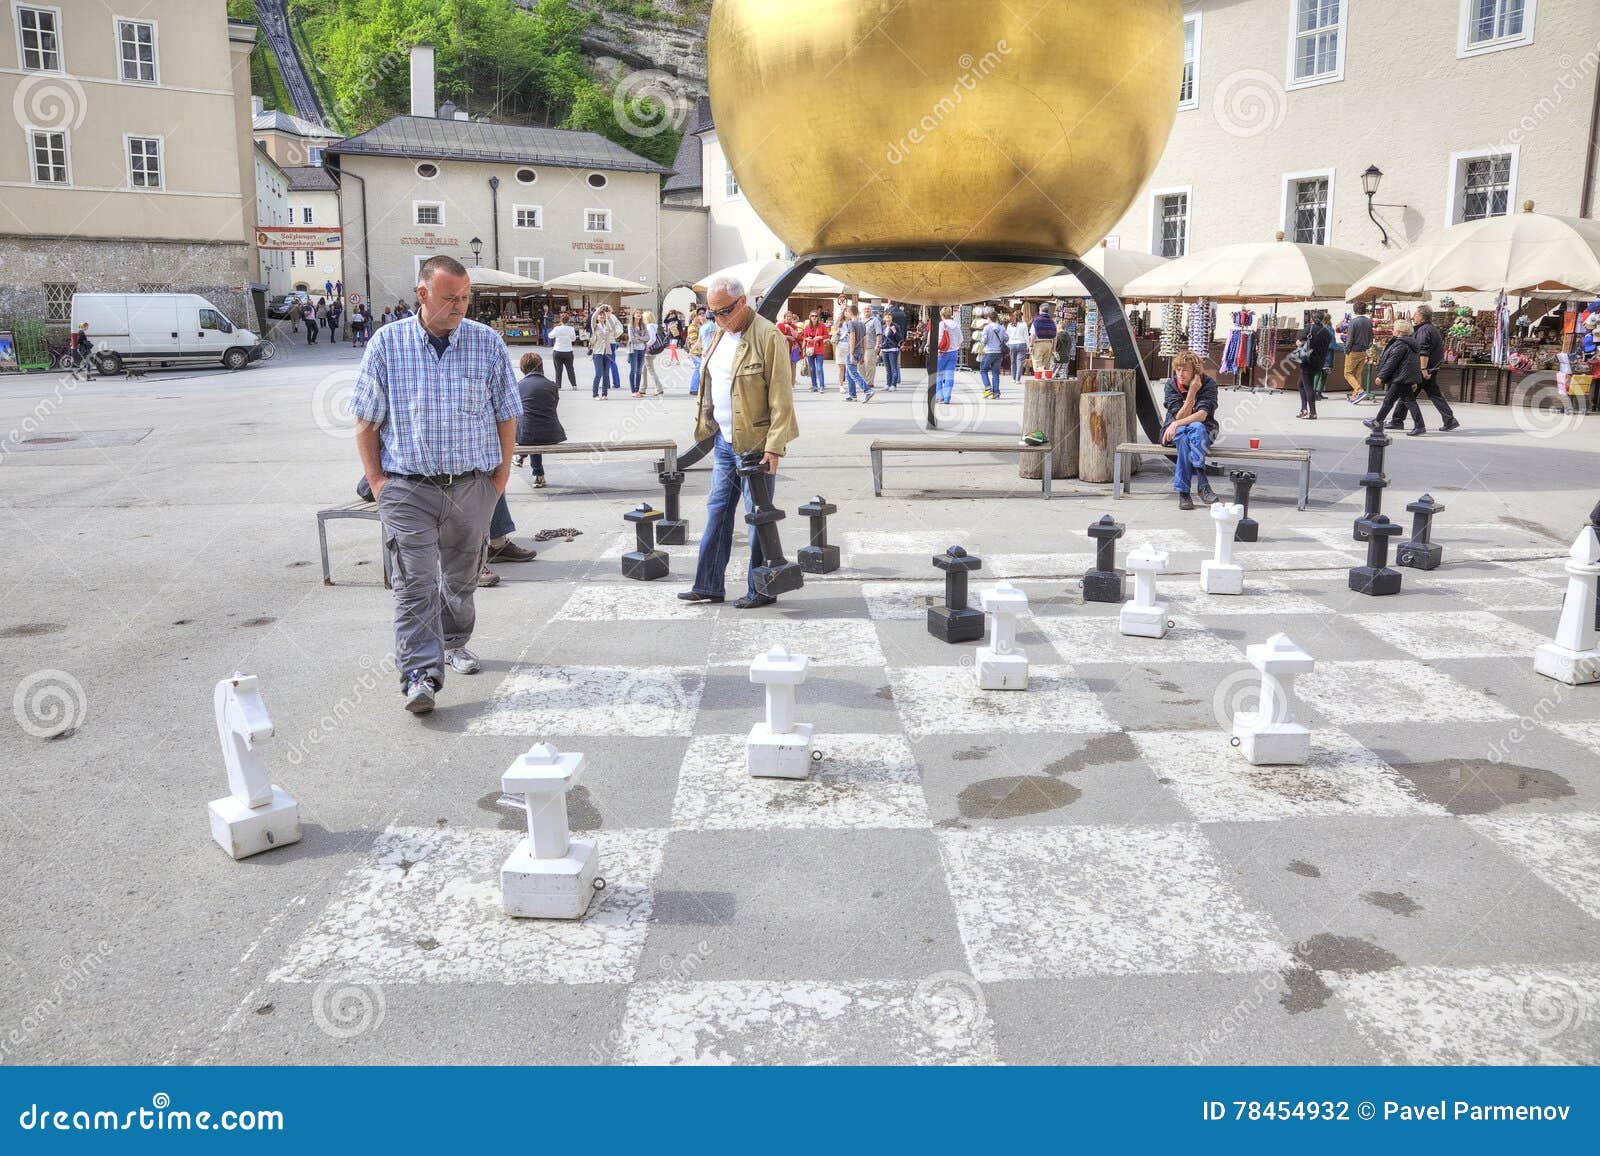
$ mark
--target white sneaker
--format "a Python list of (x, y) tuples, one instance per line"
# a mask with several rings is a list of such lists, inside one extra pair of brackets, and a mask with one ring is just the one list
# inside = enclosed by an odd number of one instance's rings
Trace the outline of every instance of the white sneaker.
[(478, 658), (466, 647), (451, 649), (446, 649), (444, 656), (445, 662), (450, 668), (460, 674), (467, 675), (479, 673), (481, 668)]

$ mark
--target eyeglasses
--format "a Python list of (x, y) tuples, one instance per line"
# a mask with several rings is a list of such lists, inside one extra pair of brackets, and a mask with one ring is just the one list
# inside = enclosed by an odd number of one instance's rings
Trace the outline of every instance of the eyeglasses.
[(714, 319), (720, 319), (728, 316), (734, 312), (744, 300), (744, 296), (742, 295), (727, 306), (709, 311), (709, 316)]

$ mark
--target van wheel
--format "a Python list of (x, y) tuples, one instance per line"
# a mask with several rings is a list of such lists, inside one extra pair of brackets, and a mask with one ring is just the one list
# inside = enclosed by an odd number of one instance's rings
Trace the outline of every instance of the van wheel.
[(248, 363), (248, 352), (241, 348), (232, 348), (225, 353), (223, 359), (223, 365), (230, 370), (242, 370)]
[(123, 372), (123, 360), (116, 351), (107, 351), (97, 355), (98, 370), (103, 374), (113, 375)]

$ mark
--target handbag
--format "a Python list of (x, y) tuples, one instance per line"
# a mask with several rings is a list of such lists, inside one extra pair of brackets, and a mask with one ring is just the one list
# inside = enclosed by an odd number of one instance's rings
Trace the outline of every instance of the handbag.
[(666, 349), (669, 339), (665, 326), (658, 326), (654, 340), (650, 341), (646, 348), (646, 353), (651, 356), (657, 355)]
[(1287, 354), (1287, 360), (1296, 365), (1304, 365), (1311, 354), (1307, 342), (1301, 341)]
[(941, 326), (939, 331), (938, 346), (938, 351), (942, 353), (950, 351), (950, 338), (949, 331), (945, 329)]

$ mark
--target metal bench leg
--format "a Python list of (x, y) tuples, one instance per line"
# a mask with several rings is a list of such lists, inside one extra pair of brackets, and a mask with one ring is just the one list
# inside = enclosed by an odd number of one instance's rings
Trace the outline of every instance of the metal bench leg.
[(334, 585), (331, 575), (331, 571), (326, 532), (326, 519), (320, 511), (317, 516), (317, 527), (321, 558), (323, 581), (325, 586)]
[(881, 496), (883, 476), (882, 459), (882, 451), (873, 449), (870, 453), (874, 495)]
[(1048, 500), (1052, 494), (1053, 454), (1052, 450), (1046, 449), (1042, 455), (1042, 477), (1043, 481), (1042, 488), (1044, 499)]
[(1310, 462), (1301, 463), (1300, 470), (1299, 503), (1297, 508), (1303, 511), (1308, 507), (1310, 478)]
[(1124, 489), (1122, 476), (1123, 455), (1120, 451), (1114, 451), (1113, 462), (1112, 495), (1115, 500), (1123, 497)]

